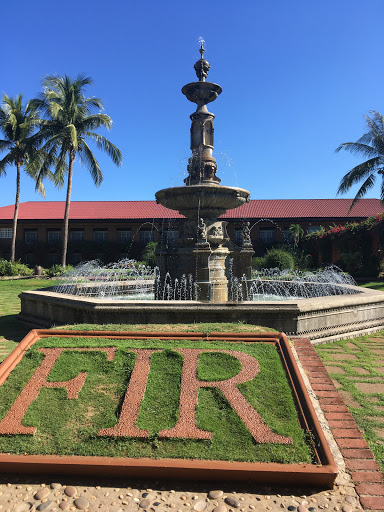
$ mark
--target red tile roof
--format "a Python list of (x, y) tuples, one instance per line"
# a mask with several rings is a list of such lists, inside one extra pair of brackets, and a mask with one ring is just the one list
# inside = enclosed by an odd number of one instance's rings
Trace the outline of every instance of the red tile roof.
[[(237, 218), (302, 219), (326, 218), (330, 219), (351, 218), (364, 218), (384, 212), (384, 207), (378, 199), (363, 199), (357, 202), (349, 214), (348, 210), (352, 199), (291, 199), (277, 200), (253, 200), (239, 208), (227, 212), (224, 218)], [(177, 211), (167, 209), (153, 201), (71, 201), (70, 220), (119, 220), (183, 218)], [(19, 220), (63, 220), (65, 201), (40, 201), (20, 203)], [(0, 221), (13, 219), (14, 205), (0, 207)]]

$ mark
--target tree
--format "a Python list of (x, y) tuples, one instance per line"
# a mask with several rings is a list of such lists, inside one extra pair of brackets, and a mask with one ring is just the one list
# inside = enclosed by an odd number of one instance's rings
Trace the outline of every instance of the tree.
[(62, 187), (67, 175), (67, 188), (64, 221), (62, 253), (62, 266), (66, 267), (66, 262), (68, 239), (68, 227), (74, 163), (77, 158), (88, 169), (96, 186), (100, 185), (103, 179), (103, 175), (98, 162), (90, 148), (87, 141), (94, 141), (97, 147), (107, 153), (115, 164), (120, 166), (122, 162), (122, 156), (119, 149), (103, 136), (92, 131), (101, 127), (111, 129), (112, 121), (109, 116), (100, 112), (104, 108), (100, 98), (86, 97), (84, 91), (85, 87), (92, 84), (91, 78), (80, 74), (75, 80), (66, 76), (46, 76), (43, 82), (44, 92), (34, 101), (34, 105), (42, 111), (46, 118), (41, 133), (43, 144), (39, 157), (36, 161), (34, 169), (39, 171), (39, 178), (42, 179), (48, 171), (49, 167), (53, 165), (55, 185)]
[(304, 235), (304, 231), (300, 225), (301, 224), (291, 224), (288, 229), (290, 238), (293, 240), (294, 246), (296, 249), (298, 245), (298, 244), (300, 240), (303, 236)]
[(153, 242), (148, 242), (145, 246), (142, 255), (142, 259), (144, 263), (148, 266), (155, 267), (157, 264), (157, 258), (156, 254), (157, 242), (151, 241)]
[[(0, 176), (6, 174), (6, 168), (11, 165), (16, 167), (16, 193), (11, 246), (11, 261), (15, 262), (15, 251), (17, 226), (19, 206), (21, 168), (23, 167), (28, 174), (35, 178), (34, 172), (29, 169), (28, 165), (36, 153), (38, 146), (38, 137), (36, 131), (36, 127), (40, 124), (39, 113), (37, 108), (33, 101), (29, 101), (24, 108), (22, 102), (23, 97), (20, 93), (16, 98), (11, 98), (4, 94), (0, 109), (0, 129), (5, 138), (0, 141), (0, 152), (8, 151), (6, 155), (0, 160)], [(44, 195), (44, 188), (40, 177), (37, 178), (36, 188)]]
[(340, 145), (336, 150), (337, 153), (342, 149), (356, 155), (361, 155), (369, 159), (358, 165), (349, 171), (341, 180), (337, 193), (342, 195), (346, 192), (355, 184), (364, 180), (361, 186), (351, 204), (350, 211), (354, 204), (366, 194), (369, 189), (373, 187), (377, 177), (377, 175), (381, 175), (381, 190), (380, 199), (384, 203), (384, 123), (383, 116), (378, 112), (374, 111), (370, 111), (370, 115), (365, 116), (368, 131), (364, 134), (355, 142), (347, 142)]

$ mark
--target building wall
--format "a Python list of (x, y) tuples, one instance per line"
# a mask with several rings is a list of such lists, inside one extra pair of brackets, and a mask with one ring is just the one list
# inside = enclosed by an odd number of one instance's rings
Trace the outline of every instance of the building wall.
[[(68, 262), (75, 264), (82, 260), (99, 259), (105, 261), (115, 261), (124, 257), (130, 257), (137, 258), (145, 244), (152, 239), (158, 243), (161, 239), (161, 232), (168, 230), (179, 231), (183, 219), (175, 220), (155, 220), (153, 226), (151, 222), (145, 220), (125, 221), (82, 221), (72, 220), (69, 224)], [(29, 265), (39, 264), (46, 267), (56, 263), (60, 263), (61, 256), (61, 241), (49, 241), (49, 233), (55, 231), (62, 233), (63, 221), (23, 220), (18, 221), (16, 251), (16, 257)], [(345, 219), (321, 219), (315, 220), (281, 219), (270, 221), (261, 221), (257, 219), (249, 219), (251, 229), (251, 238), (256, 255), (261, 255), (274, 243), (282, 243), (286, 240), (288, 227), (293, 224), (301, 224), (305, 234), (311, 229), (322, 226), (327, 229), (332, 223), (341, 224), (347, 223)], [(233, 242), (238, 241), (242, 230), (242, 219), (229, 219), (227, 227), (228, 234)], [(0, 238), (0, 257), (10, 258), (10, 239)], [(84, 230), (84, 239), (76, 241), (71, 239), (71, 232)], [(122, 230), (130, 230), (131, 235), (130, 240), (119, 241), (119, 234)], [(104, 241), (99, 239), (95, 233), (100, 233), (107, 231), (107, 237)], [(12, 223), (3, 221), (0, 225), (0, 229), (11, 227)], [(38, 239), (34, 240), (35, 235), (30, 234), (36, 231)]]

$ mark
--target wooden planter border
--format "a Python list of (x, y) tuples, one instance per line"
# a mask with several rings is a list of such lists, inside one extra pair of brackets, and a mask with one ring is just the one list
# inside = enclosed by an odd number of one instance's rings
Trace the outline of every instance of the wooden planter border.
[(55, 336), (73, 338), (77, 337), (146, 340), (154, 339), (165, 340), (183, 340), (241, 342), (267, 342), (275, 345), (281, 356), (298, 405), (300, 425), (310, 433), (318, 464), (250, 463), (246, 462), (210, 461), (179, 459), (163, 459), (159, 460), (146, 458), (139, 459), (83, 456), (23, 455), (0, 454), (0, 472), (9, 472), (43, 474), (68, 474), (120, 476), (150, 478), (165, 478), (199, 480), (233, 480), (297, 486), (306, 485), (331, 488), (337, 475), (337, 467), (329, 448), (287, 339), (284, 333), (214, 333), (146, 332), (86, 331), (43, 329), (35, 329), (30, 331), (6, 359), (0, 365), (0, 385), (2, 385), (30, 347), (40, 339)]

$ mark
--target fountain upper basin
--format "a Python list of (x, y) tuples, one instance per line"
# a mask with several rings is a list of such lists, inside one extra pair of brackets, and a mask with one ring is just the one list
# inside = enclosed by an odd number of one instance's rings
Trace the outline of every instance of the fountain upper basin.
[(249, 201), (250, 192), (242, 188), (225, 186), (213, 184), (200, 184), (162, 189), (155, 194), (157, 202), (170, 209), (180, 211), (178, 212), (188, 218), (196, 220), (196, 215), (198, 211), (203, 215), (210, 217), (218, 217), (223, 214), (228, 210), (236, 208)]

